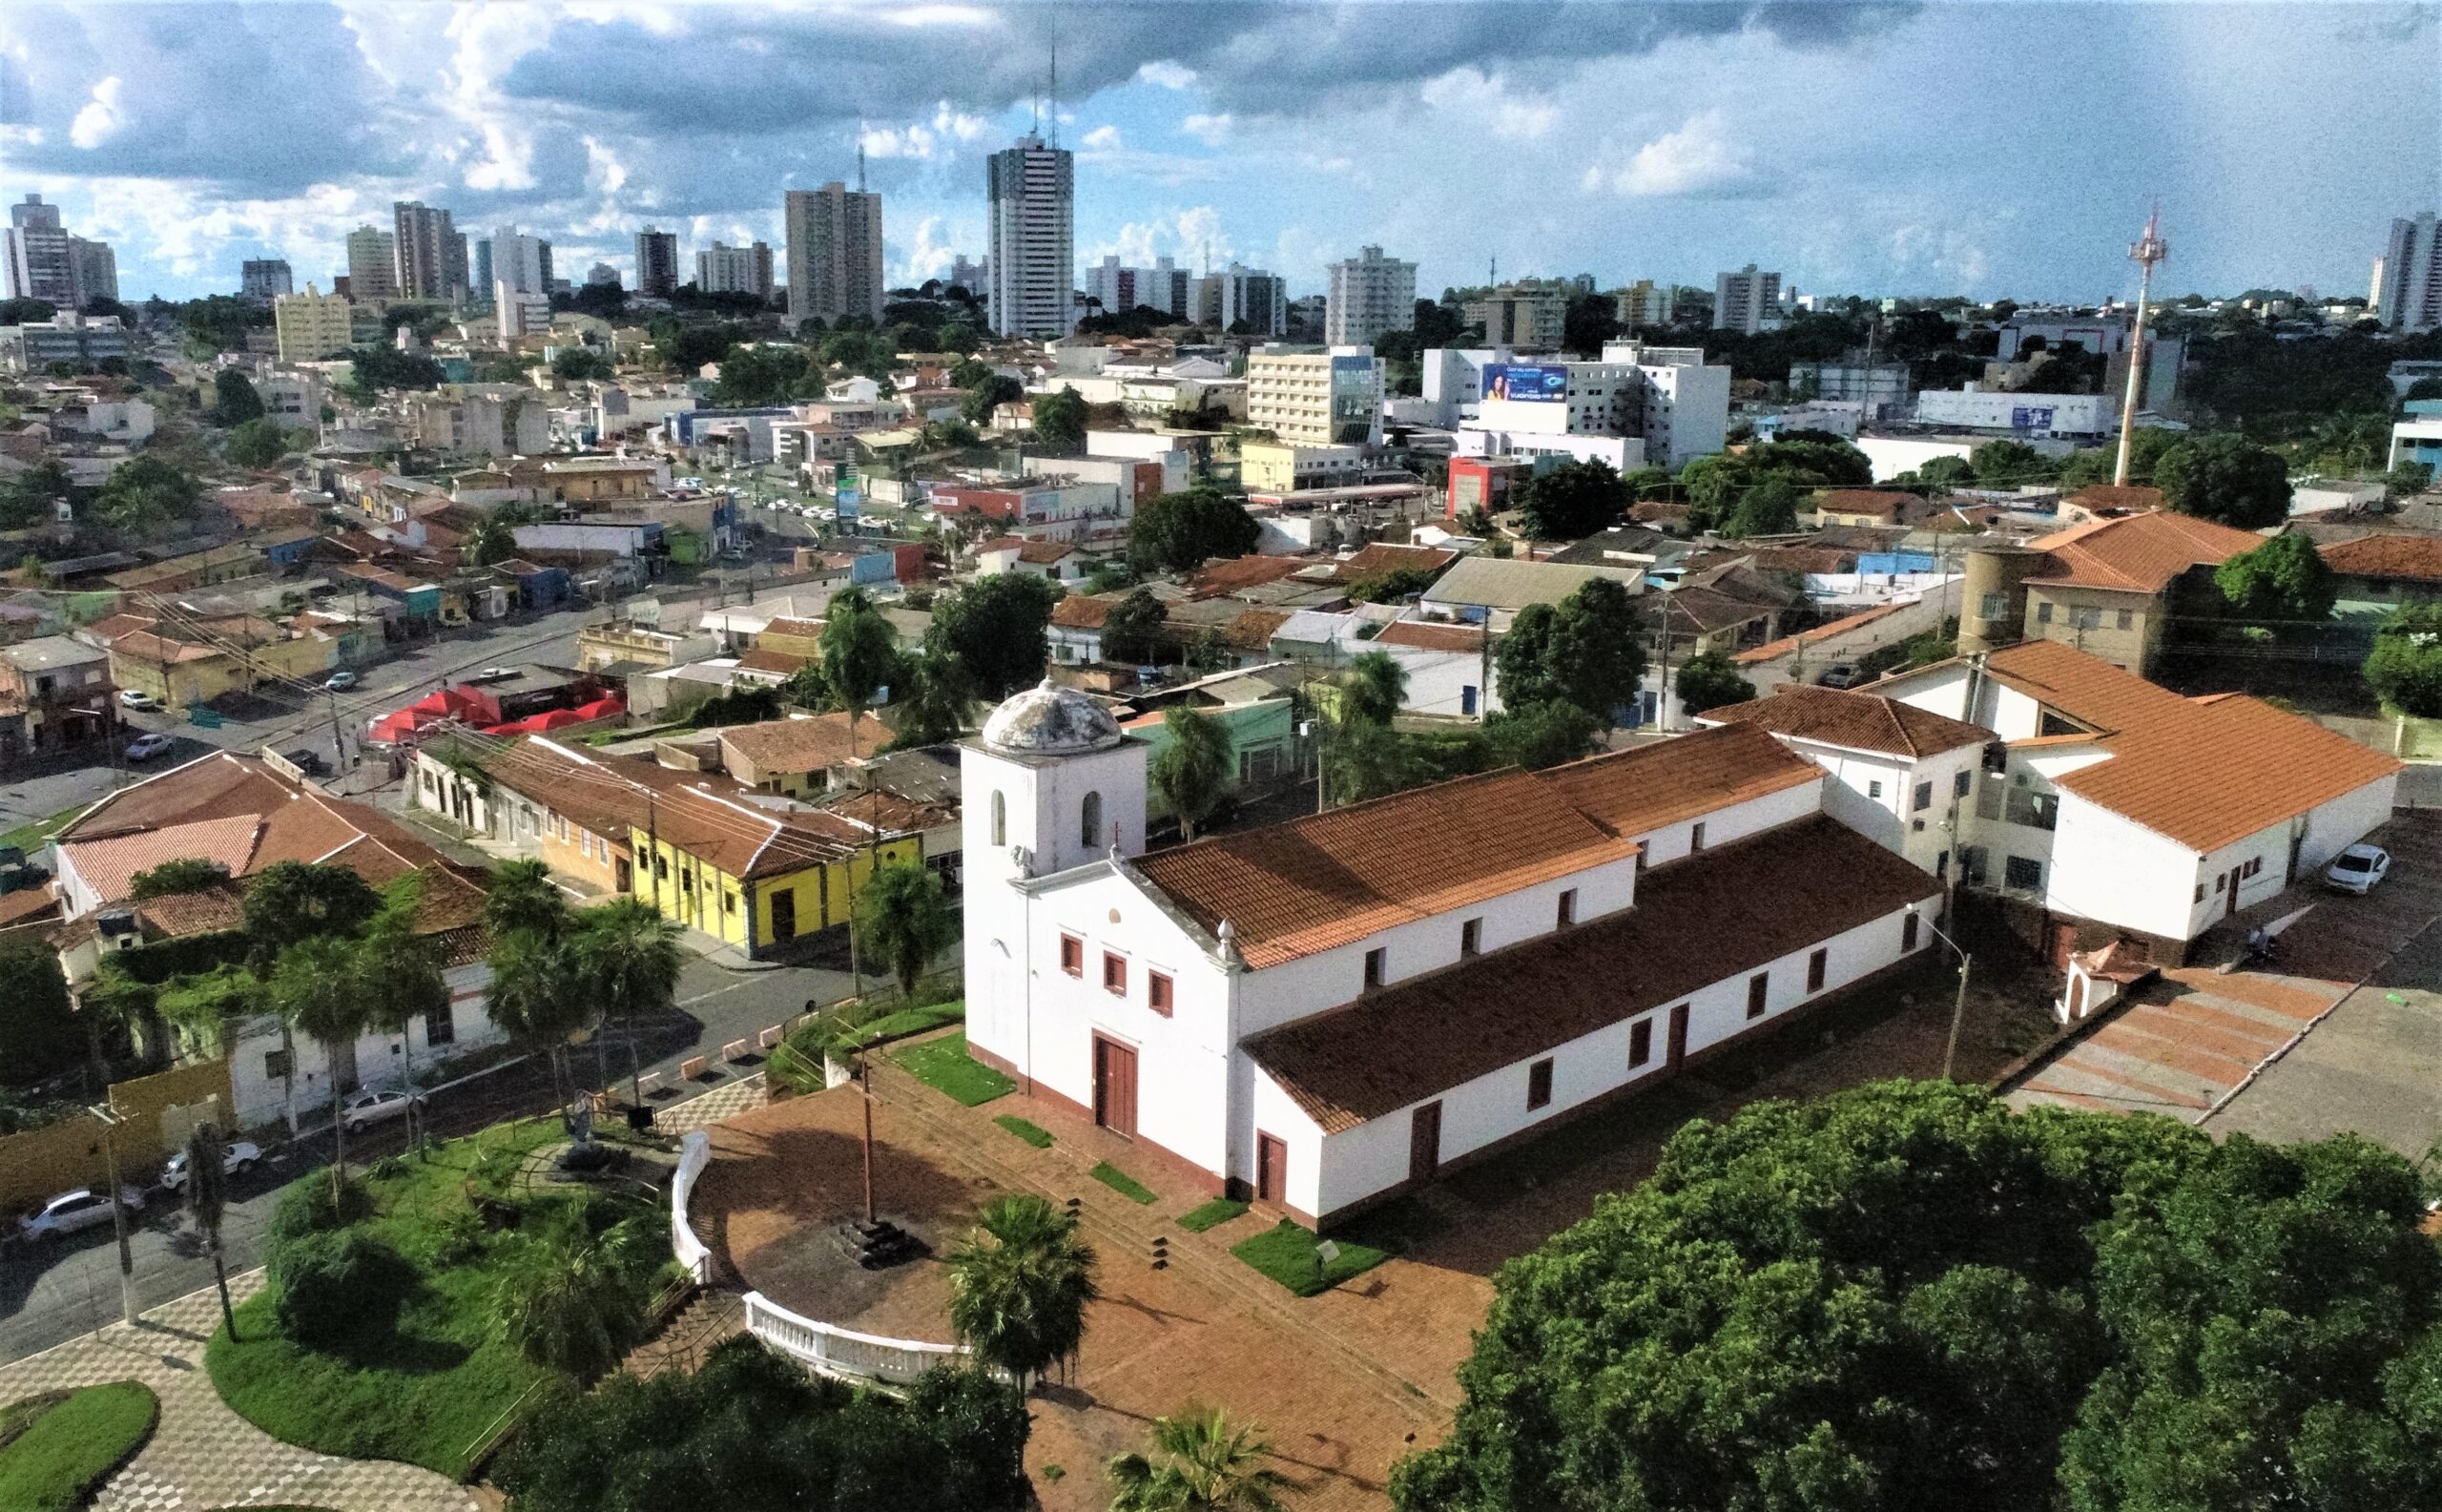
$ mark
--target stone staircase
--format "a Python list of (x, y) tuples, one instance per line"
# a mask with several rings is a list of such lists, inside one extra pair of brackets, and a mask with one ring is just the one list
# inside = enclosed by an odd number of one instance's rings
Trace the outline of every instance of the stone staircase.
[(700, 1366), (706, 1354), (721, 1340), (745, 1331), (745, 1316), (742, 1294), (723, 1288), (704, 1288), (643, 1342), (631, 1351), (620, 1366), (621, 1373), (646, 1379), (666, 1369), (691, 1371)]

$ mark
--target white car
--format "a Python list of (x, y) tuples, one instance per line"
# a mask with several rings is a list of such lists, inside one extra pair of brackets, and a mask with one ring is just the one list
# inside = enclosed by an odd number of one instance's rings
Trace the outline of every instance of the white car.
[(351, 671), (340, 671), (331, 674), (322, 685), (325, 690), (336, 692), (351, 690), (358, 686), (359, 680), (358, 674)]
[[(20, 1237), (29, 1241), (54, 1240), (94, 1225), (109, 1223), (112, 1218), (111, 1203), (105, 1194), (89, 1190), (78, 1190), (52, 1197), (39, 1212), (20, 1217), (17, 1228)], [(133, 1188), (121, 1188), (119, 1205), (132, 1212), (140, 1211), (145, 1204), (141, 1193)]]
[(169, 735), (148, 732), (131, 739), (126, 748), (126, 758), (132, 761), (142, 761), (168, 752), (175, 743)]
[(2332, 889), (2359, 895), (2367, 894), (2388, 875), (2390, 859), (2386, 851), (2374, 845), (2359, 843), (2347, 847), (2328, 866), (2326, 873), (2326, 884)]
[(347, 1131), (353, 1133), (361, 1132), (364, 1128), (404, 1115), (411, 1105), (422, 1107), (424, 1099), (398, 1090), (383, 1090), (357, 1093), (342, 1106), (341, 1119)]
[[(249, 1170), (261, 1159), (261, 1150), (252, 1142), (240, 1140), (224, 1146), (223, 1170), (225, 1173), (241, 1173)], [(160, 1186), (174, 1191), (182, 1191), (188, 1176), (188, 1155), (183, 1150), (171, 1156), (160, 1178)]]
[(519, 675), (518, 670), (510, 667), (492, 666), (484, 668), (470, 680), (487, 682), (510, 679)]
[(148, 694), (136, 689), (125, 689), (118, 694), (118, 701), (123, 708), (143, 712), (157, 711), (162, 707), (160, 701)]

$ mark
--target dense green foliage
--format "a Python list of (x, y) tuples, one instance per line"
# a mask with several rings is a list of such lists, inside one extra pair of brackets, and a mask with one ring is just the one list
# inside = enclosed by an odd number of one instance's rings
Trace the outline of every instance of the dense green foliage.
[(1637, 614), (1624, 586), (1610, 578), (1590, 578), (1557, 605), (1532, 604), (1518, 611), (1495, 653), (1503, 703), (1513, 708), (1557, 700), (1573, 704), (1608, 729), (1617, 711), (1636, 699), (1645, 666)]
[(1234, 558), (1253, 550), (1262, 528), (1242, 504), (1209, 486), (1199, 486), (1179, 492), (1160, 494), (1139, 504), (1128, 527), (1129, 560), (1137, 571), (1190, 572), (1211, 558)]
[(2246, 530), (2277, 525), (2287, 517), (2291, 493), (2285, 462), (2277, 454), (2254, 445), (2239, 434), (2225, 432), (2189, 436), (2164, 448), (2155, 466), (2155, 481), (2172, 508)]
[(550, 365), (553, 376), (563, 382), (610, 381), (615, 376), (615, 365), (609, 355), (584, 346), (569, 346), (561, 350), (553, 358)]
[(89, 1499), (149, 1439), (160, 1408), (154, 1391), (132, 1380), (85, 1387), (40, 1411), (0, 1449), (0, 1506), (11, 1512), (67, 1512), (92, 1504)]
[(1085, 1308), (1098, 1297), (1095, 1253), (1078, 1233), (1079, 1215), (1031, 1192), (997, 1197), (980, 1212), (975, 1229), (945, 1258), (950, 1290), (949, 1321), (955, 1334), (982, 1362), (1008, 1372), (1023, 1387), (1053, 1364), (1075, 1356), (1085, 1333)]
[(0, 980), (9, 983), (6, 1011), (0, 1013), (0, 1067), (6, 1067), (6, 1081), (14, 1085), (38, 1081), (75, 1063), (84, 1054), (86, 1038), (74, 1016), (56, 950), (37, 940), (0, 945)]
[(1065, 386), (1055, 393), (1037, 395), (1030, 407), (1035, 443), (1043, 449), (1057, 454), (1071, 454), (1084, 448), (1088, 405), (1073, 388)]
[(959, 917), (946, 901), (941, 876), (918, 861), (900, 861), (882, 866), (871, 873), (855, 900), (856, 923), (862, 948), (880, 961), (898, 981), (902, 997), (912, 997), (918, 982), (959, 935)]
[(1604, 723), (1574, 703), (1558, 699), (1509, 708), (1487, 717), (1483, 729), (1501, 762), (1535, 771), (1590, 755), (1599, 748)]
[(147, 452), (136, 456), (114, 467), (93, 502), (91, 512), (97, 522), (130, 536), (151, 535), (172, 522), (182, 522), (193, 517), (203, 491), (199, 481), (182, 468)]
[(2226, 560), (2215, 570), (2214, 581), (2233, 612), (2246, 619), (2292, 624), (2320, 622), (2328, 618), (2337, 600), (2338, 580), (2311, 541), (2298, 533), (2279, 535), (2262, 546)]
[(1680, 470), (1678, 487), (1691, 528), (1716, 528), (1731, 535), (1779, 533), (1793, 528), (1796, 506), (1806, 492), (1818, 487), (1862, 487), (1872, 484), (1873, 466), (1863, 453), (1840, 438), (1819, 431), (1796, 430), (1740, 453), (1696, 458)]
[(1062, 594), (1059, 587), (1032, 574), (1011, 572), (978, 578), (935, 600), (932, 623), (926, 633), (927, 650), (949, 656), (964, 669), (978, 696), (996, 702), (1017, 689), (1041, 680), (1048, 658), (1046, 630), (1053, 606)]
[(644, 1380), (625, 1377), (538, 1418), (503, 1455), (496, 1476), (522, 1512), (666, 1512), (676, 1505), (720, 1508), (810, 1507), (835, 1512), (909, 1512), (917, 1508), (1014, 1509), (1030, 1497), (1022, 1459), (1029, 1424), (1024, 1404), (1010, 1389), (972, 1373), (942, 1371), (923, 1377), (903, 1399), (812, 1376), (743, 1336), (717, 1345), (693, 1376), (668, 1372)]
[(1672, 685), (1682, 708), (1689, 715), (1755, 698), (1757, 692), (1753, 684), (1740, 674), (1735, 663), (1720, 651), (1708, 651), (1689, 658), (1672, 673)]
[(251, 468), (266, 468), (276, 466), (289, 449), (290, 435), (268, 418), (256, 418), (235, 425), (223, 440), (223, 452), (228, 461), (237, 466)]
[(1407, 1512), (1524, 1508), (1864, 1512), (1904, 1507), (2082, 1512), (2349, 1509), (2432, 1504), (2442, 1490), (2442, 1253), (2419, 1231), (2419, 1186), (2408, 1162), (2354, 1136), (2282, 1150), (2238, 1134), (2223, 1145), (2168, 1119), (2041, 1110), (2017, 1115), (1986, 1091), (1942, 1083), (1887, 1083), (1804, 1104), (1753, 1103), (1726, 1124), (1693, 1121), (1671, 1138), (1651, 1179), (1501, 1272), (1494, 1309), (1460, 1377), (1466, 1397), (1450, 1440), (1398, 1467), (1393, 1498)]
[(355, 1229), (309, 1232), (273, 1246), (267, 1253), (268, 1277), (276, 1295), (275, 1315), (281, 1330), (297, 1341), (319, 1348), (341, 1342), (362, 1324), (391, 1313), (413, 1275), (393, 1252)]
[(1109, 609), (1099, 635), (1103, 661), (1110, 663), (1157, 664), (1175, 652), (1176, 642), (1167, 630), (1168, 608), (1147, 589), (1134, 590)]
[(391, 344), (378, 344), (350, 348), (346, 355), (351, 364), (350, 391), (360, 403), (372, 404), (383, 392), (396, 390), (428, 390), (438, 388), (447, 376), (436, 360), (420, 351), (401, 351)]
[(211, 423), (224, 427), (237, 425), (264, 417), (265, 409), (254, 385), (244, 371), (236, 367), (225, 367), (215, 376), (215, 402), (209, 413)]
[(1512, 501), (1528, 537), (1539, 540), (1576, 540), (1591, 535), (1622, 521), (1630, 499), (1617, 472), (1601, 460), (1570, 460), (1527, 477), (1515, 487)]
[(1151, 1454), (1128, 1453), (1110, 1459), (1106, 1469), (1116, 1490), (1111, 1512), (1283, 1512), (1287, 1504), (1280, 1495), (1293, 1485), (1287, 1476), (1265, 1463), (1273, 1448), (1252, 1424), (1233, 1420), (1218, 1409), (1191, 1409), (1183, 1413), (1155, 1419), (1149, 1433)]
[(1149, 764), (1147, 777), (1178, 822), (1183, 839), (1192, 839), (1197, 830), (1214, 814), (1227, 795), (1233, 765), (1233, 747), (1229, 729), (1219, 718), (1182, 702), (1164, 712), (1165, 744)]
[(2442, 604), (2414, 604), (2396, 611), (2380, 629), (2361, 672), (2367, 683), (2387, 707), (2416, 717), (2442, 718)]

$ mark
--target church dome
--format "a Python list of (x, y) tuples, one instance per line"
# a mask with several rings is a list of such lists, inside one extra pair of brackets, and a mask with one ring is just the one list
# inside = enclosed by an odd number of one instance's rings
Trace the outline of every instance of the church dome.
[(983, 743), (993, 750), (1023, 756), (1056, 756), (1076, 755), (1113, 748), (1124, 739), (1117, 721), (1097, 700), (1076, 690), (1059, 687), (1048, 681), (1008, 698), (990, 715), (982, 731)]

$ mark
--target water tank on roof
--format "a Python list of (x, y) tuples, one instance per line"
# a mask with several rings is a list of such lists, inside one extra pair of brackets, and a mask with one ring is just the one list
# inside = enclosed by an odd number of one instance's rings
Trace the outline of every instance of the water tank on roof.
[(2023, 640), (2026, 611), (2025, 581), (2044, 570), (2051, 562), (2048, 553), (2013, 545), (1994, 544), (1970, 549), (1964, 562), (1958, 651), (1965, 655), (1996, 650)]

